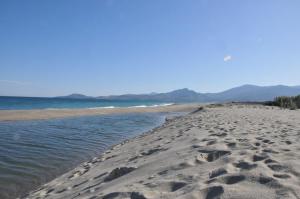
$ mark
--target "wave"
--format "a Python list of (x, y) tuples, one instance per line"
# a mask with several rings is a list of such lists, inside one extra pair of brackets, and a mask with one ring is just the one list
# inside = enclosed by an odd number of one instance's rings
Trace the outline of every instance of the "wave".
[(107, 106), (103, 107), (96, 107), (86, 108), (89, 109), (109, 109), (118, 108), (120, 107), (110, 106)]
[(158, 107), (167, 106), (174, 105), (174, 103), (165, 103), (163, 104), (146, 105), (138, 105), (125, 107), (115, 106), (98, 107), (94, 107), (88, 108), (86, 109), (107, 109), (122, 108), (141, 108), (154, 107)]
[(154, 107), (158, 107), (167, 106), (174, 105), (174, 103), (165, 103), (163, 104), (146, 105), (140, 105), (128, 107), (129, 108), (141, 108)]
[(143, 108), (148, 107), (150, 106), (142, 105), (139, 105), (135, 106), (131, 106), (126, 108)]
[[(106, 109), (123, 108), (142, 108), (161, 107), (174, 105), (174, 103), (165, 103), (161, 104), (145, 105), (138, 105), (125, 107), (117, 106), (113, 106), (93, 107), (85, 108), (91, 110)], [(73, 109), (75, 108), (46, 108), (43, 110), (68, 110)]]

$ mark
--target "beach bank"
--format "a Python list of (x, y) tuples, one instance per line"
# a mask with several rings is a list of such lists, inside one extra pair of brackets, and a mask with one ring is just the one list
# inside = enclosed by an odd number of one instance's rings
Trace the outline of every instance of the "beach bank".
[(185, 116), (169, 120), (163, 125), (147, 133), (114, 146), (100, 156), (82, 164), (75, 169), (59, 177), (29, 194), (26, 198), (78, 198), (101, 199), (132, 198), (136, 199), (181, 198), (300, 198), (300, 148), (298, 144), (300, 140), (300, 112), (259, 105), (235, 105), (229, 104), (220, 106), (208, 106)]
[(105, 108), (101, 107), (97, 108), (70, 109), (44, 109), (22, 110), (0, 110), (0, 121), (9, 121), (28, 120), (51, 119), (56, 118), (60, 118), (80, 116), (103, 115), (117, 114), (128, 113), (144, 113), (167, 112), (189, 112), (200, 106), (197, 104), (175, 104), (173, 105), (163, 106), (139, 107), (117, 108)]

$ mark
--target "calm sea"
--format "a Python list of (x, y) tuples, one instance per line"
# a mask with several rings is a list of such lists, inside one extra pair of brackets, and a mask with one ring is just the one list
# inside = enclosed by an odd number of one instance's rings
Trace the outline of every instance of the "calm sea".
[[(162, 113), (142, 113), (138, 114), (127, 114), (113, 115), (91, 116), (76, 117), (60, 119), (21, 121), (0, 122), (0, 199), (12, 199), (23, 195), (43, 184), (73, 168), (82, 162), (99, 155), (106, 149), (112, 145), (147, 131), (163, 123), (166, 114)], [(153, 102), (147, 101), (123, 101), (83, 100), (42, 98), (0, 97), (0, 110), (40, 109), (79, 108), (104, 108), (142, 106), (152, 106), (165, 105), (162, 103)]]
[(25, 109), (23, 110), (34, 109), (55, 109), (66, 108), (70, 109), (79, 108), (103, 108), (126, 107), (138, 107), (168, 105), (171, 103), (167, 103), (155, 101), (149, 101), (139, 100), (135, 101), (131, 100), (111, 100), (89, 99), (74, 99), (52, 98), (26, 97), (6, 97), (0, 96), (0, 110), (20, 110)]
[(165, 114), (157, 113), (144, 113), (142, 114), (132, 114), (101, 116), (91, 116), (57, 119), (34, 121), (0, 122), (0, 199), (7, 199), (15, 198), (24, 194), (40, 185), (45, 183), (57, 176), (66, 172), (85, 160), (89, 160), (98, 155), (110, 146), (123, 140), (137, 135), (147, 131), (163, 123)]

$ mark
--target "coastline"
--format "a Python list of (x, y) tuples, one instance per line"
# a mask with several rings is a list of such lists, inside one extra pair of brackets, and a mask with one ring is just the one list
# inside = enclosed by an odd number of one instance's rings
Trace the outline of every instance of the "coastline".
[[(125, 144), (127, 144), (135, 140), (145, 137), (154, 133), (158, 130), (163, 128), (171, 122), (175, 120), (183, 117), (194, 112), (195, 111), (202, 110), (203, 106), (200, 106), (200, 104), (195, 104), (191, 105), (185, 106), (170, 105), (173, 106), (177, 106), (170, 109), (162, 109), (165, 111), (161, 111), (161, 109), (154, 110), (150, 110), (157, 107), (136, 107), (120, 108), (123, 109), (134, 109), (132, 110), (125, 110), (121, 113), (154, 113), (161, 112), (170, 113), (171, 115), (164, 116), (164, 120), (162, 124), (155, 127), (147, 131), (142, 132), (134, 137), (128, 138), (118, 143), (112, 145), (107, 148), (100, 156), (92, 158), (91, 160), (83, 162), (78, 165), (74, 168), (67, 172), (58, 176), (49, 182), (43, 184), (36, 189), (31, 190), (26, 194), (16, 199), (29, 199), (33, 198), (40, 199), (44, 197), (48, 197), (47, 193), (50, 193), (54, 190), (47, 191), (46, 195), (42, 190), (36, 198), (35, 193), (39, 192), (48, 184), (56, 181), (57, 179), (67, 175), (70, 173), (74, 173), (71, 175), (76, 178), (78, 173), (80, 175), (85, 173), (87, 168), (89, 169), (89, 166), (95, 163), (104, 161), (109, 159), (113, 157), (105, 157), (106, 155), (112, 153), (110, 152), (114, 150)], [(116, 112), (108, 113), (110, 112), (104, 112), (88, 113), (92, 115), (97, 115), (116, 114), (120, 113), (117, 109)], [(60, 117), (53, 117), (56, 118), (60, 118), (71, 117), (75, 115)], [(92, 110), (94, 109), (85, 108), (84, 110)], [(19, 119), (15, 120), (8, 120), (11, 121), (19, 121)], [(65, 109), (68, 110), (77, 110), (75, 109)], [(80, 116), (87, 116), (85, 115), (77, 115)], [(142, 110), (146, 108), (149, 110)], [(179, 112), (183, 113), (178, 115)], [(172, 113), (176, 113), (173, 116)], [(49, 119), (48, 117), (44, 119)], [(139, 197), (136, 199), (140, 199)], [(70, 178), (70, 176), (67, 177)], [(58, 109), (53, 109), (56, 110)], [(1, 123), (1, 118), (0, 121)], [(58, 183), (61, 184), (63, 183)]]
[(202, 105), (200, 104), (174, 104), (174, 105), (150, 107), (139, 107), (117, 108), (95, 108), (73, 109), (45, 109), (23, 110), (0, 110), (0, 121), (8, 121), (31, 120), (40, 120), (69, 117), (80, 116), (103, 115), (129, 113), (145, 113), (150, 112), (148, 113), (163, 112), (189, 112)]
[(296, 146), (300, 139), (300, 112), (259, 105), (237, 105), (228, 104), (219, 106), (206, 106), (187, 115), (166, 120), (163, 125), (143, 134), (113, 146), (102, 155), (80, 165), (76, 168), (37, 189), (24, 198), (84, 198), (107, 199), (134, 198), (142, 199), (169, 198), (269, 198), (300, 198), (300, 192), (300, 148)]
[[(125, 114), (73, 117), (56, 119), (8, 122), (1, 122), (0, 128), (1, 136), (0, 140), (1, 146), (0, 159), (1, 163), (0, 174), (0, 199), (14, 199), (23, 195), (34, 189), (75, 168), (80, 164), (102, 154), (106, 150), (110, 147), (125, 140), (141, 134), (161, 125), (165, 122), (165, 118), (187, 113), (131, 113)], [(25, 164), (30, 161), (31, 165)], [(14, 162), (9, 161), (14, 159)]]

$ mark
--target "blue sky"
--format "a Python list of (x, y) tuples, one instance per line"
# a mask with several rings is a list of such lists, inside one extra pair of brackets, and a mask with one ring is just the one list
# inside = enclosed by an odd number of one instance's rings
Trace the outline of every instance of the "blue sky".
[(27, 96), (53, 96), (74, 93), (81, 93), (92, 96), (129, 93), (163, 92), (185, 87), (202, 92), (213, 92), (244, 84), (271, 85), (279, 84), (300, 85), (300, 1), (296, 0), (179, 0), (50, 0), (46, 1), (34, 0), (0, 0), (0, 95)]

